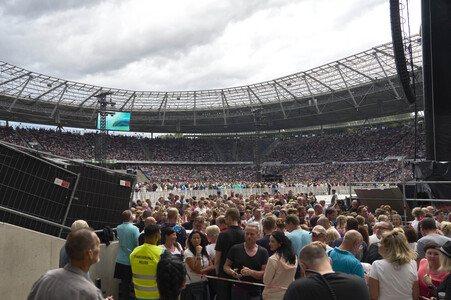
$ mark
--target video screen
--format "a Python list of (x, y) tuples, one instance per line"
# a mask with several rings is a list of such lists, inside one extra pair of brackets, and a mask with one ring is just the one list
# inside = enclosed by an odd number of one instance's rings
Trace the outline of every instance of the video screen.
[[(132, 115), (128, 112), (108, 112), (108, 114), (106, 117), (106, 130), (123, 131), (129, 131), (130, 129), (130, 115)], [(98, 113), (97, 129), (100, 129), (100, 113)]]

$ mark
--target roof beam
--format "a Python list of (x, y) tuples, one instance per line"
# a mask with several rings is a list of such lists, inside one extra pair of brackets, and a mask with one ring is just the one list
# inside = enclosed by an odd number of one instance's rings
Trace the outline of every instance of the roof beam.
[(342, 66), (348, 69), (349, 69), (354, 72), (372, 81), (373, 83), (375, 80), (375, 79), (357, 70), (356, 70), (353, 68), (339, 61), (338, 60), (337, 64)]
[(35, 98), (34, 97), (35, 103), (36, 105), (37, 103), (41, 97), (42, 97), (48, 94), (66, 84), (67, 84), (67, 81), (61, 83), (60, 84), (44, 93)]
[(397, 99), (401, 99), (401, 96), (400, 98), (399, 94), (395, 88), (391, 80), (387, 74), (384, 68), (383, 67), (381, 62), (377, 54), (377, 52), (375, 52), (374, 55), (385, 76), (389, 83), (393, 91), (394, 92)]
[[(374, 48), (372, 49), (379, 53), (383, 54), (383, 55), (391, 57), (394, 61), (395, 60), (395, 56), (392, 54), (386, 52), (377, 48)], [(421, 66), (420, 66), (413, 64), (414, 65), (416, 69), (421, 69)]]
[(7, 110), (9, 112), (11, 112), (16, 103), (18, 99), (21, 95), (28, 84), (33, 78), (33, 76), (29, 75), (29, 77), (24, 84), (21, 90), (16, 96), (14, 100), (10, 106)]
[(337, 64), (336, 67), (348, 92), (351, 98), (354, 105), (354, 107), (358, 107), (358, 105), (351, 90), (350, 90), (348, 85), (341, 70)]
[(88, 97), (81, 102), (78, 106), (79, 110), (83, 105), (83, 104), (87, 102), (90, 99), (100, 92), (102, 89), (102, 87), (100, 88), (93, 93)]
[(260, 102), (261, 106), (263, 106), (263, 102), (261, 100), (257, 95), (251, 88), (252, 87), (248, 86), (248, 91), (249, 91), (256, 97), (259, 102)]
[(130, 109), (130, 113), (134, 110), (134, 106), (136, 97), (136, 92), (134, 92), (134, 96), (133, 96), (131, 105)]
[[(27, 72), (29, 73), (26, 73), (11, 79), (0, 83), (0, 86), (16, 80), (31, 74), (31, 72)], [(30, 78), (33, 78), (31, 75)]]
[(277, 88), (278, 84), (279, 83), (275, 82), (274, 87), (276, 94), (277, 98), (278, 98), (282, 113), (283, 113), (284, 119), (287, 119), (287, 117), (282, 103), (280, 97), (279, 93)]
[(317, 112), (317, 114), (321, 114), (322, 113), (319, 108), (317, 104), (317, 99), (314, 98), (314, 94), (312, 92), (310, 88), (310, 86), (308, 82), (306, 77), (304, 75), (304, 80), (308, 89), (309, 92), (312, 99), (312, 103), (315, 107)]
[(198, 125), (195, 123), (197, 123), (196, 118), (196, 107), (197, 93), (198, 92), (194, 91), (193, 112), (193, 124), (194, 126)]
[(167, 105), (168, 93), (166, 92), (160, 105), (159, 111), (159, 115), (162, 109), (163, 111), (162, 121), (161, 125), (164, 126), (165, 120), (166, 109)]
[[(95, 108), (94, 107), (91, 115), (89, 119), (90, 122), (93, 120), (94, 116), (97, 112), (97, 111), (96, 107)], [(96, 106), (97, 106), (99, 105), (99, 102), (96, 102)]]
[(132, 94), (121, 107), (120, 111), (121, 110), (122, 111), (126, 105), (131, 99), (135, 97), (136, 93), (136, 91), (132, 93)]
[[(276, 81), (273, 82), (277, 85), (293, 97), (293, 100), (297, 100), (297, 97), (290, 91), (286, 88)], [(280, 102), (280, 99), (279, 100)]]
[[(226, 98), (224, 93), (222, 89), (221, 92), (222, 103), (223, 111), (224, 125), (227, 125), (227, 121), (226, 110)], [(227, 105), (228, 107), (228, 104)]]
[(50, 116), (52, 119), (58, 107), (61, 100), (67, 89), (67, 85), (66, 85), (61, 93), (61, 94), (58, 101), (55, 106)]
[(306, 73), (304, 73), (304, 76), (308, 76), (308, 77), (322, 85), (328, 89), (333, 93), (336, 91), (334, 90), (330, 87), (321, 81)]
[(360, 102), (357, 104), (360, 106), (363, 104), (367, 97), (370, 91), (374, 89), (374, 85), (373, 85), (371, 86), (370, 86), (362, 97)]
[(247, 92), (248, 92), (248, 96), (251, 107), (252, 110), (254, 106), (254, 104), (252, 100), (251, 92), (250, 91), (250, 87), (248, 87)]

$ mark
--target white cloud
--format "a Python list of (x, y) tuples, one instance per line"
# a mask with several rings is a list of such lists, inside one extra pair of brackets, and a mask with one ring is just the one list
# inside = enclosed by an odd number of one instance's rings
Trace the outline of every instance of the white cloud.
[[(281, 1), (245, 0), (214, 1), (204, 0), (193, 1), (185, 0), (153, 1), (138, 0), (97, 2), (94, 6), (92, 1), (28, 1), (22, 0), (0, 5), (0, 26), (5, 29), (0, 32), (2, 60), (34, 71), (67, 79), (110, 87), (140, 90), (189, 90), (219, 88), (248, 84), (272, 79), (318, 66), (390, 41), (391, 37), (388, 0), (347, 0), (337, 1), (327, 0)], [(419, 1), (410, 4), (413, 33), (417, 33), (420, 19)]]

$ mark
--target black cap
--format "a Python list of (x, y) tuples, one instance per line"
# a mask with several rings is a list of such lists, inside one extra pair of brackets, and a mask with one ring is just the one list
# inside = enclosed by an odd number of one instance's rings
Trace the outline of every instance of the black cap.
[(451, 241), (448, 241), (438, 250), (446, 256), (450, 258), (451, 258)]

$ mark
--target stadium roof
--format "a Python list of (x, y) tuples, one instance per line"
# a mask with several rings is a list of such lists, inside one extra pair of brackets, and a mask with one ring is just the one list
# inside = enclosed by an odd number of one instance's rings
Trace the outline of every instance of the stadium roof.
[[(0, 119), (12, 121), (95, 129), (99, 108), (98, 95), (107, 93), (107, 101), (115, 103), (114, 107), (109, 106), (108, 111), (118, 111), (131, 112), (130, 130), (140, 132), (176, 132), (195, 133), (228, 132), (245, 132), (259, 130), (274, 130), (337, 123), (405, 113), (414, 111), (414, 106), (408, 104), (397, 76), (392, 43), (387, 43), (337, 61), (305, 71), (264, 82), (242, 86), (219, 89), (191, 91), (135, 91), (103, 87), (61, 79), (33, 72), (4, 62), (0, 62)], [(415, 36), (411, 38), (414, 70), (417, 81), (417, 109), (422, 110), (422, 62), (421, 37)]]

